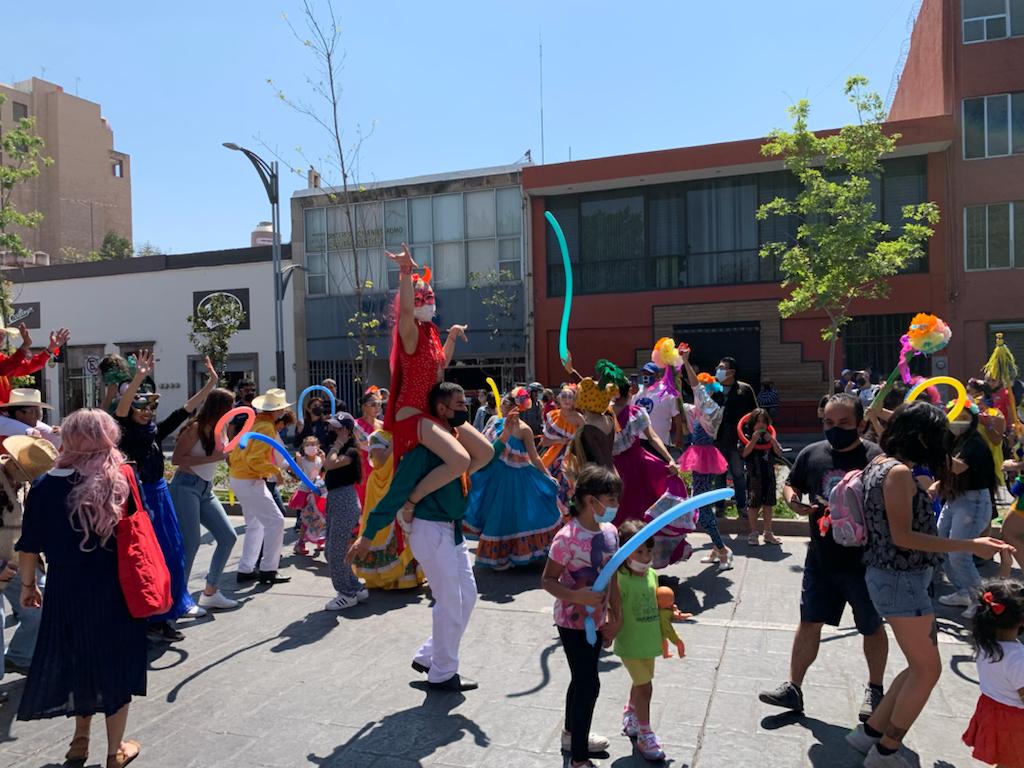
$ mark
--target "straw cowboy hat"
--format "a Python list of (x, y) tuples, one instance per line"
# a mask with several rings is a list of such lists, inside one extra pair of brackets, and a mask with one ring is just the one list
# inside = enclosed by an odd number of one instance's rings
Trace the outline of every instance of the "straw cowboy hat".
[(268, 390), (265, 394), (255, 397), (251, 404), (253, 408), (259, 411), (268, 412), (283, 410), (293, 405), (293, 403), (287, 401), (287, 395), (285, 390), (275, 388)]
[(42, 408), (50, 409), (52, 406), (42, 402), (40, 391), (35, 389), (22, 388), (12, 389), (7, 403), (0, 403), (0, 408), (14, 408), (24, 406), (34, 406)]
[(53, 469), (58, 455), (57, 449), (47, 440), (21, 435), (9, 437), (3, 440), (2, 447), (9, 455), (9, 459), (22, 473), (26, 482), (30, 482)]

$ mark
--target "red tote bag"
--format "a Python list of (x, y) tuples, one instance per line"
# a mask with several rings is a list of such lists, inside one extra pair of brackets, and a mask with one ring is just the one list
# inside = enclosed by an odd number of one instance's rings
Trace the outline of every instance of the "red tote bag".
[(128, 465), (122, 465), (121, 470), (129, 485), (130, 493), (116, 530), (119, 581), (130, 613), (135, 618), (146, 618), (164, 613), (170, 609), (172, 602), (170, 575), (151, 521), (143, 503), (134, 470)]

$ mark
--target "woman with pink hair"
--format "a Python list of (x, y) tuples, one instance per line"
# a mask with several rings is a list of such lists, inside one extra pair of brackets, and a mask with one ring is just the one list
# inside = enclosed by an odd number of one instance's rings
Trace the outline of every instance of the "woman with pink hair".
[[(106, 768), (121, 768), (139, 755), (139, 743), (123, 740), (131, 696), (146, 694), (147, 639), (145, 622), (130, 616), (119, 582), (115, 528), (130, 497), (128, 485), (119, 468), (125, 457), (117, 448), (121, 433), (113, 418), (99, 409), (84, 409), (71, 414), (62, 424), (63, 448), (54, 468), (28, 493), (21, 537), (15, 548), (20, 552), (21, 606), (42, 608), (39, 636), (18, 714), (20, 720), (75, 716), (75, 733), (66, 757), (67, 765), (82, 766), (88, 759), (91, 716), (101, 712), (105, 715), (107, 736)], [(41, 552), (46, 554), (48, 568), (45, 601), (34, 579)]]

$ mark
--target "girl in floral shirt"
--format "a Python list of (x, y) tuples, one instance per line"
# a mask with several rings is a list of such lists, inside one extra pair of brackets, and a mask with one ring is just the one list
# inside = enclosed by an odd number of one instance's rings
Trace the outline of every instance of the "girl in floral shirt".
[[(616, 513), (622, 482), (615, 473), (601, 466), (588, 464), (580, 472), (569, 511), (570, 520), (556, 535), (552, 542), (542, 580), (543, 587), (555, 597), (554, 616), (571, 675), (562, 740), (562, 750), (571, 752), (571, 765), (575, 768), (590, 766), (589, 753), (608, 750), (609, 740), (589, 733), (599, 689), (598, 661), (602, 645), (611, 641), (610, 632), (601, 632), (607, 612), (618, 615), (618, 590), (614, 577), (608, 595), (590, 589), (600, 572), (618, 548), (618, 534), (612, 522)], [(598, 642), (592, 646), (585, 637), (584, 623), (589, 608), (594, 608), (593, 617), (598, 628)]]

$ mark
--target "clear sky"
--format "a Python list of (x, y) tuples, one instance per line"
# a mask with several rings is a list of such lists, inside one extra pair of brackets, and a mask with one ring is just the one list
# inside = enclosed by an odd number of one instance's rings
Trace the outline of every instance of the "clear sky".
[[(548, 163), (576, 159), (756, 137), (787, 123), (786, 106), (803, 96), (812, 100), (812, 127), (835, 127), (853, 119), (841, 90), (847, 74), (862, 73), (884, 98), (909, 29), (907, 19), (915, 0), (739, 0), (735, 2), (563, 0), (424, 2), (337, 2), (346, 54), (343, 101), (345, 123), (354, 138), (356, 124), (375, 129), (360, 153), (360, 178), (371, 181), (513, 163), (531, 148), (535, 162), (541, 161), (538, 35), (543, 39), (545, 152)], [(290, 94), (312, 97), (305, 79), (316, 63), (290, 32), (281, 15), (301, 24), (301, 6), (294, 0), (183, 0), (171, 3), (97, 1), (83, 3), (4, 3), (0, 81), (12, 82), (38, 75), (99, 104), (114, 130), (116, 148), (132, 156), (134, 241), (148, 241), (172, 253), (246, 246), (255, 223), (270, 217), (265, 193), (246, 159), (221, 147), (225, 140), (247, 145), (271, 160), (259, 138), (299, 168), (304, 165), (295, 148), (316, 159), (327, 153), (327, 135), (276, 99), (268, 77)], [(282, 198), (305, 185), (305, 178), (284, 174)], [(288, 242), (291, 221), (284, 205), (283, 238)]]

